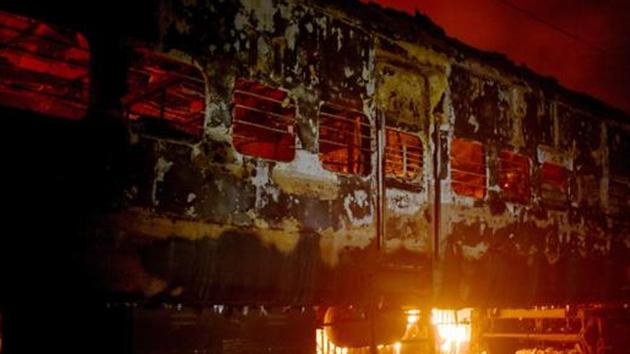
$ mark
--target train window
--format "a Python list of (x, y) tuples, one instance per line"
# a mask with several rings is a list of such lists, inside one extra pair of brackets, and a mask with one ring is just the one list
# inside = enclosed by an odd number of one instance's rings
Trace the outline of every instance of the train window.
[(234, 105), (233, 142), (237, 151), (246, 155), (281, 161), (292, 161), (295, 154), (295, 116), (296, 108), (293, 100), (289, 98), (286, 91), (264, 85), (258, 82), (244, 79), (238, 79), (235, 84), (233, 101)]
[(481, 143), (469, 140), (454, 138), (451, 145), (451, 171), (452, 187), (456, 194), (482, 199), (486, 193), (486, 166), (484, 149)]
[(20, 109), (30, 110), (52, 116), (75, 120), (83, 118), (86, 114), (89, 100), (89, 89), (90, 77), (89, 72), (90, 52), (87, 40), (81, 33), (66, 30), (29, 18), (0, 11), (0, 104)]
[(423, 148), (422, 143), (419, 137), (413, 134), (406, 133), (387, 127), (386, 132), (385, 161), (385, 173), (386, 177), (400, 179), (404, 181), (416, 181), (421, 177), (423, 164)]
[(530, 197), (530, 181), (529, 177), (530, 171), (530, 160), (528, 157), (508, 151), (501, 151), (499, 155), (498, 174), (498, 182), (503, 192), (504, 197), (508, 200), (520, 203), (527, 203)]
[(205, 104), (205, 85), (201, 73), (195, 66), (173, 60), (147, 49), (137, 48), (134, 52), (133, 64), (129, 68), (127, 79), (128, 93), (123, 97), (122, 101), (130, 120), (143, 119), (146, 123), (195, 136), (200, 136), (203, 131)]
[(561, 204), (566, 202), (568, 198), (568, 171), (566, 167), (548, 162), (543, 162), (541, 169), (541, 196), (545, 201), (555, 203)]
[(319, 156), (324, 168), (336, 172), (359, 175), (368, 175), (371, 170), (371, 159), (372, 151), (373, 129), (367, 117), (361, 112), (332, 104), (326, 103), (321, 106), (319, 113)]

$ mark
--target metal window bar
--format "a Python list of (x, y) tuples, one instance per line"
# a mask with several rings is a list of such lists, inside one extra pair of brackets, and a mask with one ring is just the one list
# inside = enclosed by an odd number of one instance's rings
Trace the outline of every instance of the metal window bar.
[[(319, 117), (320, 117), (319, 124), (320, 134), (318, 139), (321, 152), (321, 146), (326, 144), (339, 147), (339, 149), (347, 149), (348, 155), (338, 161), (333, 157), (320, 153), (320, 158), (324, 163), (325, 166), (342, 166), (342, 172), (356, 174), (363, 174), (367, 172), (370, 165), (370, 157), (373, 151), (374, 129), (372, 125), (366, 122), (367, 117), (361, 112), (332, 104), (326, 103), (320, 108)], [(342, 112), (354, 112), (357, 116), (353, 118), (349, 118), (336, 112), (329, 112), (332, 110)], [(322, 130), (327, 131), (332, 131), (335, 133), (330, 137), (323, 137)], [(334, 122), (344, 123), (345, 127), (335, 127)], [(344, 141), (336, 141), (328, 139), (338, 140), (340, 131)], [(369, 135), (362, 134), (365, 128), (369, 129)]]
[[(411, 147), (404, 145), (405, 150), (404, 153), (405, 154), (409, 156), (411, 156), (422, 157), (423, 153), (423, 149)], [(395, 154), (399, 154), (404, 152), (400, 149), (390, 147), (386, 147), (385, 150), (387, 152), (391, 152)], [(417, 151), (412, 151), (415, 150)]]
[(486, 178), (486, 174), (484, 173), (473, 172), (468, 170), (464, 170), (453, 168), (451, 168), (451, 171), (454, 172), (462, 174)]
[[(233, 134), (233, 138), (234, 136), (240, 140), (246, 140), (242, 143), (247, 144), (254, 142), (258, 143), (263, 142), (267, 142), (269, 141), (262, 140), (258, 137), (249, 136), (238, 134)], [(294, 141), (290, 143), (292, 144), (285, 144), (287, 145), (282, 144), (278, 144), (277, 148), (283, 148), (292, 149), (296, 146)], [(277, 141), (273, 141), (274, 143)]]
[[(189, 75), (168, 70), (164, 69), (157, 70), (150, 67), (143, 67), (145, 68), (131, 67), (129, 68), (129, 72), (132, 72), (136, 74), (142, 74), (152, 76), (161, 76), (176, 77), (182, 79), (182, 82), (189, 82), (191, 81), (199, 84), (204, 85), (203, 79), (196, 76)], [(198, 70), (195, 68), (188, 68), (184, 67), (183, 70)], [(176, 63), (181, 66), (185, 66), (188, 64), (180, 63)], [(142, 66), (143, 63), (139, 63), (138, 66)]]
[[(334, 136), (335, 135), (341, 139), (331, 140), (329, 141), (335, 141), (341, 144), (347, 144), (344, 142), (350, 139), (356, 139), (356, 138), (360, 139), (362, 143), (367, 145), (367, 141), (368, 142), (372, 141), (372, 135), (355, 134), (347, 132), (341, 131), (337, 128), (332, 127), (320, 126), (320, 131), (323, 127), (326, 130), (330, 130), (334, 132)], [(335, 138), (335, 136), (330, 137), (325, 138)], [(320, 141), (325, 139), (319, 138)], [(338, 136), (342, 134), (344, 136)], [(320, 136), (321, 138), (321, 133)]]
[(168, 86), (170, 86), (180, 81), (182, 79), (175, 77), (170, 77), (152, 84), (145, 89), (140, 91), (137, 95), (127, 98), (123, 99), (124, 106), (129, 106), (141, 101), (148, 100), (152, 100), (154, 95), (160, 94), (164, 95), (164, 92)]
[[(401, 159), (401, 161), (388, 161), (388, 164), (393, 165), (404, 165), (404, 163)], [(415, 167), (421, 169), (422, 169), (422, 167), (421, 165), (417, 163), (413, 164), (409, 164), (408, 162), (407, 166)]]
[(67, 96), (59, 95), (43, 91), (39, 91), (34, 89), (18, 85), (11, 85), (10, 87), (18, 90), (22, 90), (31, 92), (45, 96), (51, 97), (63, 101), (74, 104), (79, 107), (87, 105), (87, 100), (83, 101), (84, 100), (80, 100)]
[(285, 100), (279, 100), (266, 96), (257, 94), (252, 92), (235, 89), (233, 94), (241, 94), (256, 98), (262, 99), (271, 102), (275, 103), (280, 104), (283, 109), (288, 108), (292, 108), (295, 106), (292, 100), (289, 100), (289, 105), (285, 107), (281, 105), (285, 104)]
[(30, 55), (34, 57), (61, 63), (71, 66), (82, 68), (87, 68), (88, 64), (87, 62), (71, 60), (64, 58), (55, 57), (50, 55), (39, 52), (29, 50), (13, 45), (5, 45), (4, 48), (0, 49), (0, 54), (2, 50), (9, 50)]
[[(36, 23), (32, 23), (24, 29), (21, 29), (19, 32), (12, 29), (8, 29), (8, 31), (13, 37), (8, 39), (7, 42), (0, 44), (0, 48), (16, 43), (31, 36), (33, 31), (37, 28), (38, 24)], [(7, 30), (7, 26), (0, 23), (0, 30)]]
[[(291, 124), (295, 122), (295, 118), (291, 115), (285, 115), (273, 112), (262, 110), (252, 107), (239, 104), (235, 104), (235, 108), (238, 108), (263, 114), (272, 116), (278, 118), (282, 120), (286, 120), (289, 121), (285, 124)], [(234, 119), (238, 121), (244, 121), (241, 119)]]
[(238, 120), (238, 123), (241, 124), (246, 125), (265, 130), (272, 131), (277, 133), (284, 134), (292, 136), (295, 134), (287, 130), (283, 130), (255, 123), (243, 120)]
[[(28, 34), (28, 28), (24, 29), (7, 25), (6, 23), (0, 23), (0, 29), (4, 29), (15, 32), (19, 34), (26, 34), (22, 37), (30, 37), (43, 40), (65, 46), (66, 47), (84, 51), (89, 53), (89, 49), (82, 47), (71, 41), (65, 42), (66, 41), (61, 41), (55, 38), (43, 35)], [(35, 26), (42, 25), (47, 26), (54, 30), (54, 27), (42, 22), (31, 19), (13, 15), (8, 16), (14, 17), (18, 17), (26, 19), (30, 24), (30, 26)], [(1, 10), (0, 14), (2, 14)]]
[(361, 145), (351, 144), (345, 144), (328, 140), (322, 139), (320, 137), (319, 141), (321, 145), (321, 143), (329, 144), (335, 146), (337, 146), (343, 148), (355, 149), (371, 153), (373, 150), (370, 148), (363, 148), (359, 146)]
[(57, 89), (60, 88), (65, 88), (77, 91), (84, 91), (88, 83), (84, 82), (86, 78), (72, 79), (65, 79), (46, 73), (42, 73), (25, 70), (13, 70), (14, 66), (9, 66), (3, 65), (0, 61), (0, 69), (6, 74), (0, 80), (10, 82), (15, 81), (23, 85), (34, 84), (38, 86), (44, 85), (48, 85)]
[(453, 180), (451, 184), (458, 185), (468, 186), (480, 189), (486, 190), (486, 188), (485, 184), (480, 184), (468, 182), (466, 182), (459, 180)]
[[(324, 111), (320, 111), (320, 116), (324, 116), (333, 120), (340, 120), (345, 121), (352, 124), (357, 124), (357, 123), (362, 126), (369, 127), (367, 128), (373, 129), (371, 124), (368, 122), (363, 122), (363, 118), (358, 122), (353, 119), (343, 116), (330, 113)], [(356, 113), (361, 116), (364, 117), (366, 116), (361, 113)]]

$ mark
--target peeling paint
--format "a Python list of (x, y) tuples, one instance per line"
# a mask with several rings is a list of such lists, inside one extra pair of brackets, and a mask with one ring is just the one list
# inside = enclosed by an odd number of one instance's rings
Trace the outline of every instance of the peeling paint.
[(173, 164), (172, 162), (168, 161), (163, 158), (159, 158), (156, 163), (154, 170), (155, 176), (153, 182), (152, 193), (152, 197), (153, 205), (156, 206), (160, 203), (157, 197), (158, 185), (159, 183), (164, 182), (165, 174), (169, 171)]
[(337, 175), (322, 168), (318, 155), (302, 150), (297, 150), (295, 159), (291, 163), (285, 164), (279, 164), (272, 170), (272, 179), (279, 187), (283, 191), (290, 194), (317, 197), (326, 200), (336, 199), (339, 192), (339, 180)]
[[(301, 282), (288, 292), (295, 301), (337, 301), (335, 288), (362, 274), (384, 267), (413, 269), (413, 277), (430, 297), (457, 306), (500, 300), (501, 295), (519, 304), (523, 282), (535, 282), (529, 303), (553, 300), (568, 281), (562, 272), (578, 270), (605, 269), (609, 256), (616, 262), (630, 254), (627, 231), (610, 195), (626, 179), (611, 172), (615, 163), (610, 156), (622, 156), (623, 147), (617, 129), (628, 131), (627, 124), (615, 123), (605, 114), (576, 107), (562, 93), (522, 69), (506, 65), (503, 59), (469, 50), (430, 30), (414, 18), (357, 7), (351, 14), (342, 4), (267, 0), (233, 0), (212, 3), (174, 0), (174, 11), (157, 48), (170, 48), (165, 55), (195, 63), (206, 83), (204, 136), (185, 141), (148, 134), (140, 121), (131, 126), (134, 177), (113, 209), (114, 239), (130, 240), (138, 250), (160, 242), (187, 241), (186, 246), (206, 256), (206, 247), (225, 246), (232, 250), (246, 249), (251, 258), (299, 266), (291, 275)], [(423, 173), (414, 183), (386, 177), (382, 187), (374, 170), (366, 176), (333, 173), (323, 167), (319, 155), (319, 109), (324, 101), (362, 110), (374, 127), (381, 123), (421, 138)], [(237, 152), (232, 136), (234, 82), (240, 77), (285, 90), (295, 105), (295, 158), (288, 162), (262, 159)], [(458, 195), (453, 188), (449, 146), (456, 137), (475, 141), (484, 147), (486, 194), (480, 198)], [(530, 158), (530, 195), (524, 203), (508, 200), (500, 182), (500, 152), (510, 151)], [(568, 168), (568, 200), (562, 205), (546, 205), (540, 191), (541, 165), (546, 161)], [(268, 286), (269, 273), (279, 269), (260, 263), (260, 279), (237, 273), (242, 286)], [(153, 295), (165, 290), (163, 279), (137, 281)], [(372, 142), (372, 167), (380, 166), (376, 138)], [(377, 225), (379, 208), (383, 206), (383, 225)], [(575, 283), (573, 287), (587, 294), (584, 284)], [(512, 276), (526, 279), (521, 282), (505, 281)], [(415, 29), (409, 33), (396, 33), (397, 28)], [(386, 192), (381, 200), (378, 195), (380, 187)], [(331, 284), (316, 283), (323, 278)]]

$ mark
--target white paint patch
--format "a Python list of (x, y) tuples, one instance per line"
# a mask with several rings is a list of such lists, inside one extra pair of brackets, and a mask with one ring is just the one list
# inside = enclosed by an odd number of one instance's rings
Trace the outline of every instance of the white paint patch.
[[(355, 226), (365, 226), (373, 224), (373, 211), (372, 206), (369, 202), (368, 195), (366, 191), (360, 190), (355, 190), (352, 194), (348, 194), (344, 199), (344, 208), (348, 217), (351, 223)], [(364, 209), (368, 209), (370, 210), (364, 214), (366, 215), (354, 215), (352, 208), (352, 204), (359, 208)]]
[(344, 69), (344, 73), (346, 78), (350, 78), (354, 73), (353, 69), (349, 67), (345, 67)]
[(386, 194), (387, 208), (393, 211), (397, 214), (404, 215), (413, 215), (419, 212), (426, 201), (426, 193), (417, 193), (396, 189), (387, 188), (385, 192)]
[(154, 169), (155, 176), (153, 181), (152, 192), (152, 201), (154, 206), (160, 205), (157, 199), (157, 190), (158, 184), (164, 181), (165, 174), (169, 171), (173, 164), (173, 162), (168, 161), (161, 156), (156, 163)]
[(268, 166), (259, 163), (256, 167), (256, 173), (254, 177), (252, 177), (251, 182), (256, 188), (256, 199), (255, 204), (258, 209), (262, 208), (267, 205), (268, 201), (265, 192), (269, 183), (269, 171)]
[(272, 172), (272, 178), (285, 192), (293, 194), (315, 195), (324, 200), (328, 200), (337, 198), (338, 187), (339, 183), (338, 176), (334, 173), (323, 168), (317, 154), (298, 149), (293, 161), (286, 163), (277, 163)]
[(262, 31), (273, 32), (274, 28), (274, 17), (276, 10), (272, 0), (242, 0), (242, 4), (247, 15), (248, 14), (252, 14), (256, 20), (257, 24), (257, 29)]
[(256, 172), (255, 176), (251, 178), (251, 183), (258, 188), (259, 188), (263, 187), (269, 183), (269, 171), (267, 166), (262, 164), (258, 164), (256, 167)]
[(286, 38), (288, 48), (292, 51), (295, 50), (296, 39), (299, 33), (299, 28), (297, 24), (293, 23), (292, 23), (286, 27), (285, 32), (285, 40)]
[(374, 75), (371, 74), (375, 71), (375, 49), (371, 48), (368, 53), (368, 59), (367, 64), (363, 66), (361, 75), (363, 80), (366, 84), (366, 92), (369, 97), (373, 96), (375, 92), (376, 81)]
[(303, 175), (313, 176), (319, 179), (337, 183), (338, 182), (338, 178), (336, 174), (323, 168), (320, 162), (318, 154), (303, 150), (296, 150), (296, 154), (294, 160), (288, 163), (278, 163), (273, 171), (289, 171), (296, 172)]
[(330, 31), (334, 34), (336, 34), (337, 38), (337, 51), (340, 51), (343, 45), (343, 36), (342, 29), (340, 28), (336, 28), (332, 27), (334, 28)]
[(478, 132), (479, 128), (480, 128), (480, 124), (477, 119), (474, 115), (470, 115), (468, 121), (468, 123), (474, 127), (474, 132)]
[(190, 217), (196, 217), (197, 215), (197, 213), (194, 206), (191, 206), (185, 210), (185, 214)]
[(327, 27), (327, 19), (324, 15), (316, 20), (317, 24), (322, 30), (323, 37), (326, 38), (328, 34)]

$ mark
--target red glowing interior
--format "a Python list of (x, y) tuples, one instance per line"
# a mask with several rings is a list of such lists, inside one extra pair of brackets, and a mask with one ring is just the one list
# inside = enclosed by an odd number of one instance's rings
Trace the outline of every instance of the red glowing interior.
[(521, 203), (526, 203), (530, 197), (530, 181), (529, 177), (530, 171), (530, 160), (528, 157), (508, 151), (501, 151), (499, 155), (498, 182), (503, 192), (504, 197), (509, 200)]
[(454, 191), (458, 194), (472, 197), (480, 199), (484, 198), (486, 191), (486, 167), (485, 162), (484, 149), (481, 143), (464, 139), (454, 138), (451, 145), (451, 184)]
[(385, 166), (385, 174), (389, 177), (400, 178), (407, 181), (412, 181), (416, 179), (421, 175), (423, 160), (423, 150), (422, 143), (419, 137), (415, 135), (398, 131), (390, 128), (386, 128)]
[(142, 118), (157, 120), (171, 128), (196, 136), (201, 135), (203, 129), (205, 106), (205, 94), (204, 81), (200, 71), (192, 65), (172, 60), (163, 56), (145, 49), (137, 49), (135, 61), (129, 69), (127, 80), (128, 84), (128, 93), (122, 100), (130, 119), (135, 120)]
[(267, 86), (255, 81), (240, 79), (235, 82), (233, 102), (234, 100), (233, 142), (237, 151), (246, 155), (281, 161), (288, 161), (293, 160), (295, 153), (295, 105), (285, 91)]
[(360, 112), (331, 104), (327, 103), (320, 108), (319, 117), (319, 157), (325, 169), (348, 174), (363, 175), (369, 174), (371, 170), (372, 136), (372, 129), (369, 121), (365, 115)]
[(88, 42), (82, 34), (54, 27), (48, 24), (32, 19), (15, 15), (0, 11), (0, 104), (4, 105), (68, 119), (81, 119), (86, 115), (89, 99), (89, 87), (90, 79), (89, 70), (90, 54)]
[(568, 194), (568, 171), (565, 167), (547, 162), (543, 162), (541, 170), (541, 193), (544, 200), (561, 202), (566, 201)]

